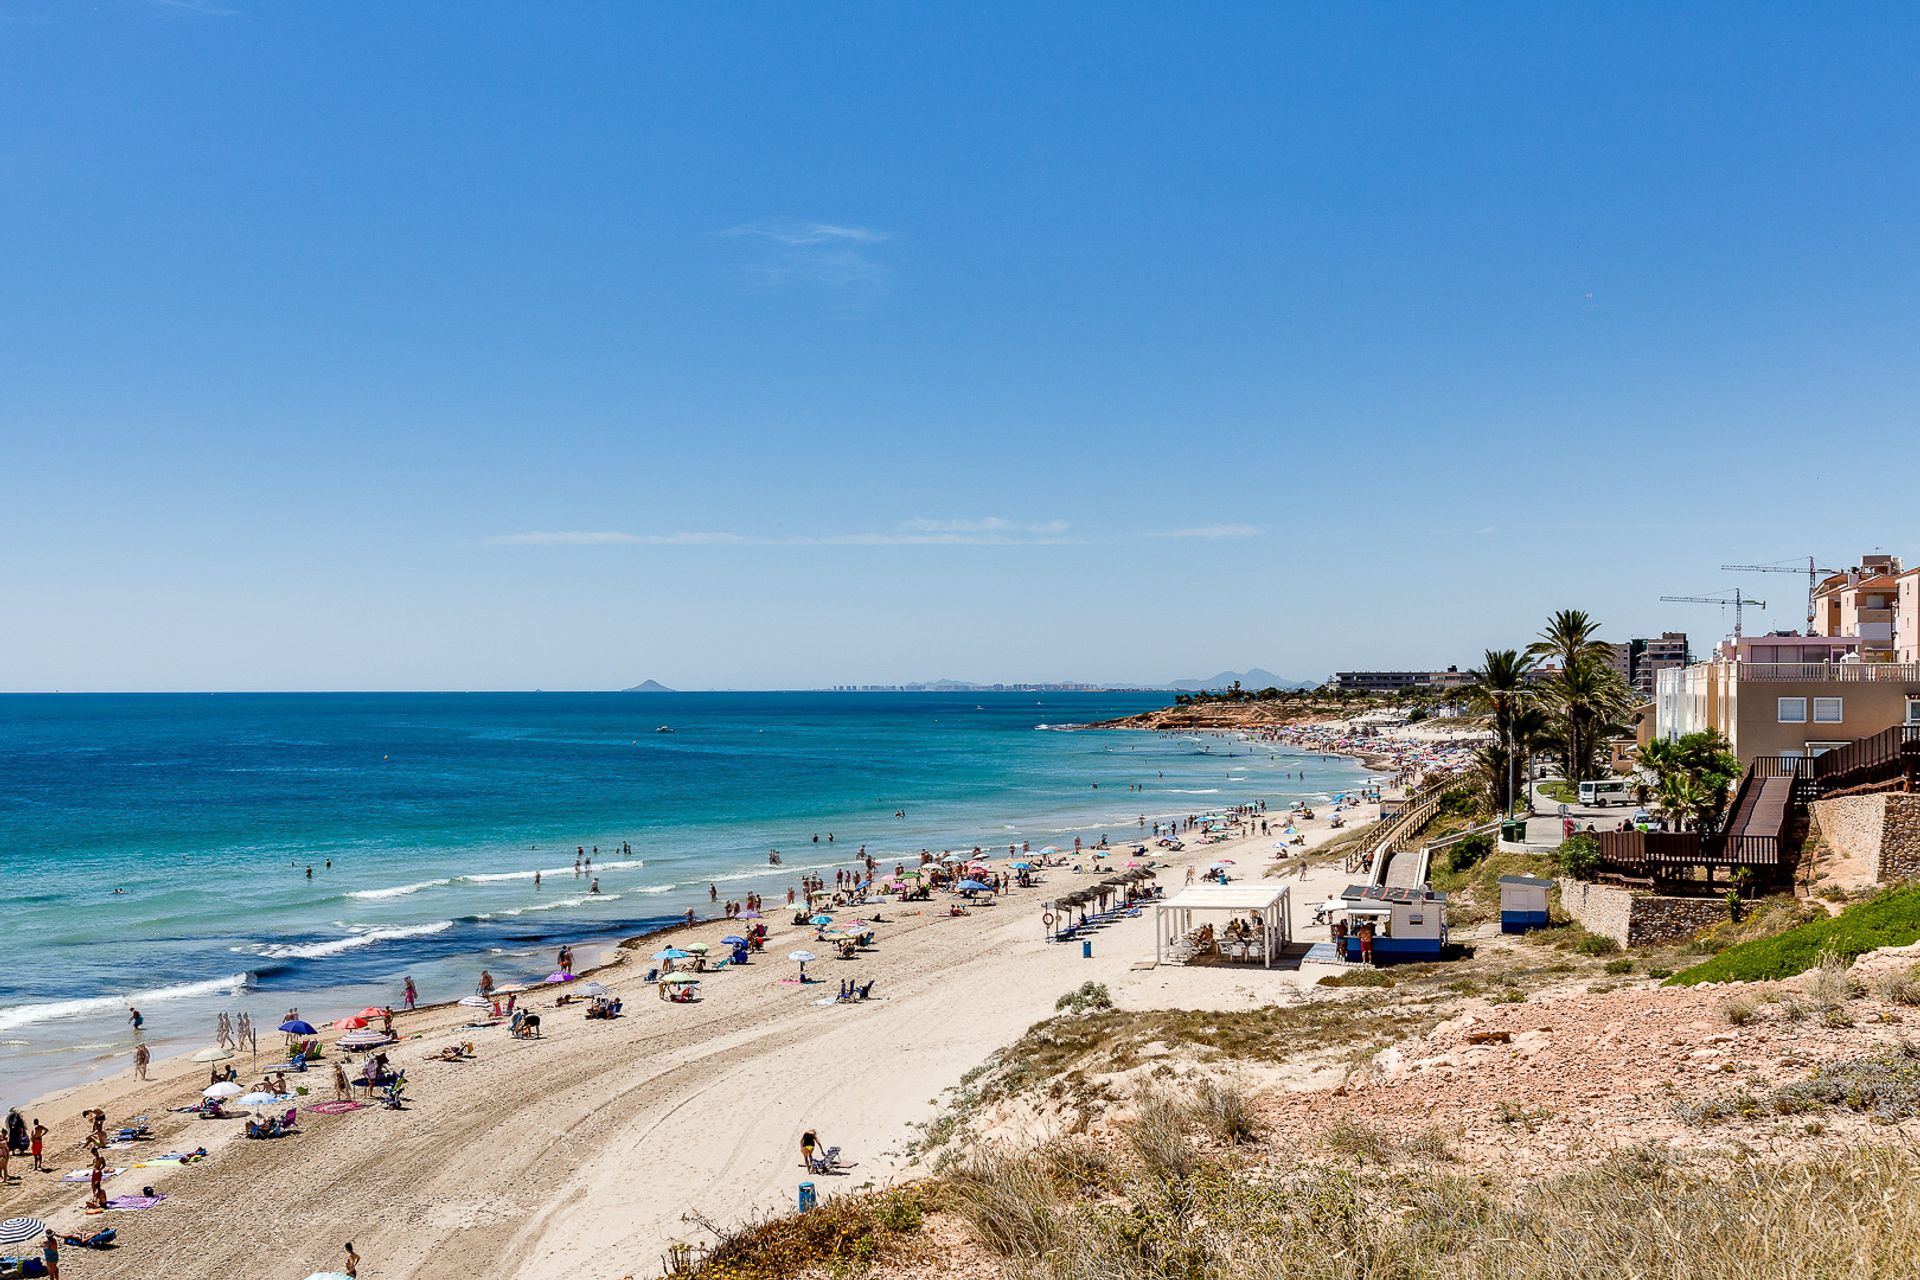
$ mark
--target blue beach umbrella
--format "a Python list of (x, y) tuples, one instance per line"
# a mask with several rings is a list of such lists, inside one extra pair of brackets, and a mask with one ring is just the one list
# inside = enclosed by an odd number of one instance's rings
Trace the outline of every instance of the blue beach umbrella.
[(1025, 862), (1016, 862), (1011, 864), (1012, 868), (1018, 870), (1032, 870), (1032, 864)]
[(652, 959), (657, 960), (677, 960), (691, 958), (691, 953), (674, 947), (669, 947), (653, 954)]
[(812, 917), (811, 923), (817, 926), (821, 925), (825, 925), (833, 922), (833, 917), (825, 912)]
[(749, 945), (749, 940), (738, 935), (730, 935), (720, 940), (724, 943), (734, 946), (742, 946)]
[(987, 891), (991, 887), (979, 881), (970, 879), (961, 881), (959, 887), (962, 891), (973, 892)]
[(283, 1032), (293, 1035), (305, 1036), (317, 1034), (316, 1028), (304, 1020), (294, 1019), (280, 1025), (278, 1029)]

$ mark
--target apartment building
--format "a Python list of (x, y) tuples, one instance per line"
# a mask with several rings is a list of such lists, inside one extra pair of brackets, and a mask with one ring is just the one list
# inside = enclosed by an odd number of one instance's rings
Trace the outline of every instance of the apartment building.
[(1777, 633), (1722, 643), (1711, 661), (1660, 671), (1656, 678), (1654, 735), (1669, 739), (1703, 729), (1717, 729), (1726, 736), (1744, 765), (1759, 757), (1812, 757), (1902, 724), (1920, 725), (1920, 663), (1863, 662), (1863, 637)]
[(1456, 666), (1450, 666), (1444, 671), (1347, 671), (1334, 673), (1330, 685), (1333, 690), (1370, 693), (1388, 693), (1419, 689), (1449, 690), (1463, 688), (1473, 683), (1472, 673), (1460, 671)]
[(1903, 663), (1920, 663), (1920, 566), (1896, 575), (1894, 632), (1895, 648), (1895, 661)]
[(1872, 663), (1896, 660), (1895, 619), (1899, 579), (1904, 575), (1899, 556), (1876, 554), (1862, 557), (1858, 566), (1831, 575), (1816, 586), (1813, 597), (1814, 633), (1827, 636), (1849, 636), (1861, 639), (1861, 659)]

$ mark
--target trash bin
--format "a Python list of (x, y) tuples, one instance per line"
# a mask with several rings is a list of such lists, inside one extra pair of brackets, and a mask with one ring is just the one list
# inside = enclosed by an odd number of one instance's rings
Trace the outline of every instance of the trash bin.
[(1082, 952), (1083, 958), (1092, 958), (1092, 945), (1090, 939), (1082, 939)]
[(798, 1184), (798, 1210), (803, 1212), (813, 1209), (817, 1205), (817, 1200), (815, 1184), (809, 1180)]
[(1509, 819), (1503, 821), (1501, 827), (1501, 840), (1511, 843), (1524, 843), (1526, 836), (1526, 824), (1524, 819)]

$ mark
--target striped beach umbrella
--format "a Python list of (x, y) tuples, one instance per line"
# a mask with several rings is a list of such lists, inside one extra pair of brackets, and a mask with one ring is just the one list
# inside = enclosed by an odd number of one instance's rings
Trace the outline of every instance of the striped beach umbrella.
[(0, 1245), (8, 1245), (24, 1243), (40, 1239), (47, 1231), (47, 1225), (41, 1219), (25, 1216), (17, 1216), (0, 1223)]

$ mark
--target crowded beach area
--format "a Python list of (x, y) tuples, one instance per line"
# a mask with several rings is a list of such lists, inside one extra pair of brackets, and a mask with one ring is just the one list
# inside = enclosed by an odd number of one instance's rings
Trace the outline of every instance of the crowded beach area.
[[(237, 1052), (225, 1043), (41, 1098), (17, 1110), (29, 1151), (11, 1156), (0, 1215), (22, 1221), (1, 1253), (38, 1257), (49, 1229), (67, 1273), (104, 1278), (185, 1272), (297, 1279), (326, 1273), (432, 1278), (470, 1274), (482, 1260), (503, 1275), (613, 1278), (658, 1274), (671, 1250), (759, 1210), (792, 1208), (804, 1181), (818, 1197), (912, 1173), (914, 1132), (964, 1073), (1052, 1010), (1057, 996), (1088, 981), (1106, 983), (1120, 1005), (1234, 1008), (1304, 998), (1314, 967), (1155, 963), (1154, 901), (1208, 880), (1228, 886), (1287, 884), (1291, 937), (1315, 937), (1314, 905), (1352, 880), (1341, 855), (1315, 862), (1313, 851), (1375, 819), (1374, 792), (1361, 790), (1303, 812), (1253, 806), (1156, 818), (1106, 848), (1021, 846), (926, 852), (797, 879), (793, 892), (714, 902), (710, 914), (591, 956), (556, 952), (550, 981), (515, 987), (476, 971), (473, 992), (459, 1001), (410, 1009), (398, 989), (391, 1005), (351, 1010), (285, 1010), (285, 1029), (260, 1024)], [(1289, 745), (1329, 753), (1354, 749), (1297, 729)]]

